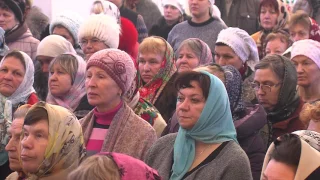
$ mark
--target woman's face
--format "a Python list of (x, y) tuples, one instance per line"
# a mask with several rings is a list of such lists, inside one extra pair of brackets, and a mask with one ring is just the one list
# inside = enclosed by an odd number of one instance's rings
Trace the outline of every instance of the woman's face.
[(280, 38), (276, 38), (276, 39), (271, 40), (267, 43), (266, 48), (266, 55), (272, 55), (274, 54), (281, 55), (285, 52), (288, 47), (287, 43), (283, 42), (282, 42)]
[(295, 179), (295, 168), (284, 163), (279, 162), (273, 159), (271, 160), (270, 160), (263, 174), (262, 180), (291, 180)]
[(304, 87), (307, 87), (315, 83), (318, 84), (318, 82), (320, 78), (320, 70), (316, 63), (307, 57), (302, 55), (300, 55), (293, 58), (292, 61), (294, 64), (296, 68), (298, 79), (297, 85)]
[(41, 56), (37, 56), (36, 58), (40, 63), (42, 71), (42, 72), (47, 73), (49, 72), (49, 66), (51, 62), (54, 58), (55, 57), (52, 57), (40, 55)]
[(211, 5), (211, 2), (208, 0), (188, 0), (189, 9), (191, 14), (192, 14), (193, 17), (199, 18), (203, 17), (207, 15), (209, 15), (209, 9)]
[(72, 79), (69, 73), (68, 73), (57, 63), (55, 63), (52, 67), (50, 71), (49, 84), (49, 88), (52, 95), (56, 97), (62, 97), (66, 95), (68, 93), (72, 86)]
[(274, 72), (270, 69), (269, 68), (265, 69), (259, 69), (255, 71), (254, 82), (254, 83), (257, 88), (255, 89), (256, 97), (258, 98), (259, 104), (263, 106), (267, 111), (272, 111), (277, 104), (278, 103), (278, 99), (281, 87), (281, 82)]
[(165, 5), (164, 8), (164, 17), (166, 21), (178, 21), (178, 20), (181, 15), (180, 11), (175, 6), (169, 5)]
[(86, 86), (87, 96), (89, 104), (93, 106), (96, 106), (99, 112), (105, 112), (115, 107), (119, 104), (121, 100), (121, 96), (122, 92), (120, 88), (117, 84), (104, 70), (100, 68), (95, 66), (91, 66), (87, 71), (85, 86)]
[(203, 94), (203, 92), (199, 85), (198, 81), (193, 81), (189, 84), (194, 87), (180, 89), (178, 93), (177, 104), (177, 115), (179, 123), (181, 127), (188, 130), (192, 129), (200, 117), (201, 114), (206, 102), (206, 100)]
[(90, 37), (92, 36), (88, 37), (82, 38), (80, 42), (81, 46), (82, 49), (86, 57), (86, 61), (87, 60), (96, 52), (104, 49), (108, 49), (109, 47), (101, 40), (95, 37)]
[(6, 31), (10, 30), (15, 26), (18, 24), (18, 23), (13, 12), (11, 10), (7, 10), (3, 9), (0, 8), (0, 27), (4, 29)]
[(233, 50), (233, 49), (226, 45), (224, 46), (217, 46), (216, 44), (215, 49), (215, 62), (221, 66), (230, 65), (234, 66), (237, 70), (239, 70), (243, 67), (243, 63), (241, 59), (239, 57)]
[(20, 60), (14, 57), (7, 57), (4, 61), (1, 67), (0, 68), (0, 93), (5, 96), (8, 97), (12, 95), (18, 88), (22, 82), (24, 78), (26, 72), (24, 67)]
[(310, 35), (310, 27), (304, 27), (304, 26), (300, 24), (297, 24), (295, 25), (289, 29), (290, 33), (291, 39), (295, 42), (300, 40), (309, 39)]
[(277, 23), (277, 19), (279, 14), (276, 11), (274, 7), (268, 6), (262, 6), (261, 8), (260, 17), (260, 21), (261, 25), (265, 30), (269, 30), (273, 29), (276, 25)]
[(163, 60), (163, 55), (155, 53), (149, 52), (151, 53), (140, 53), (139, 58), (139, 64), (138, 66), (141, 78), (145, 84), (151, 81), (158, 73), (161, 68)]
[(195, 68), (199, 65), (199, 59), (196, 55), (188, 46), (184, 46), (184, 47), (180, 49), (178, 58), (176, 62), (176, 65), (178, 69), (179, 74), (180, 72), (189, 71)]

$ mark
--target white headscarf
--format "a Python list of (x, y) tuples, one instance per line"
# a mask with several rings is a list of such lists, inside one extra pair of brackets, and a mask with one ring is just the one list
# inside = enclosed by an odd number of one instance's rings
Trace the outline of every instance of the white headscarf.
[(218, 36), (216, 43), (222, 43), (228, 46), (233, 49), (233, 50), (239, 57), (243, 62), (243, 63), (247, 62), (248, 66), (249, 66), (254, 69), (255, 64), (259, 63), (259, 58), (257, 46), (255, 42), (249, 34), (245, 31), (241, 29), (232, 27), (227, 28), (223, 30), (222, 29)]
[[(19, 86), (16, 90), (11, 96), (7, 97), (6, 97), (1, 94), (0, 95), (0, 146), (2, 145), (6, 145), (7, 141), (8, 141), (7, 130), (11, 125), (12, 121), (12, 108), (22, 102), (26, 102), (31, 93), (34, 93), (35, 91), (33, 87), (34, 79), (34, 65), (32, 59), (25, 53), (21, 51), (19, 51), (23, 56), (25, 64), (26, 69), (25, 70), (25, 74), (23, 80)], [(5, 60), (5, 56), (0, 63), (0, 69), (3, 64)], [(2, 161), (1, 158), (0, 161)]]
[(76, 54), (76, 52), (73, 47), (71, 43), (61, 36), (57, 35), (49, 35), (40, 42), (37, 49), (37, 53), (36, 56), (44, 56), (53, 57), (53, 58), (61, 54), (66, 53), (72, 53)]

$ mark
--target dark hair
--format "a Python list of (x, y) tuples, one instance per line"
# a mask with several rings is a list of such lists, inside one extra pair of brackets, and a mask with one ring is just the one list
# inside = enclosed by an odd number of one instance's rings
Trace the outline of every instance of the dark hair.
[(12, 11), (9, 7), (4, 1), (0, 1), (0, 9), (2, 9), (8, 11)]
[(277, 55), (269, 55), (265, 57), (255, 66), (255, 70), (262, 69), (269, 69), (274, 72), (281, 82), (282, 81), (283, 81), (285, 74), (285, 65), (283, 61), (290, 61), (289, 59), (283, 56)]
[(35, 107), (30, 109), (26, 115), (24, 123), (24, 125), (32, 125), (40, 121), (41, 120), (48, 120), (48, 115), (47, 110), (43, 107), (45, 106), (45, 102), (41, 102), (43, 101), (39, 102), (32, 106), (37, 106)]
[(261, 8), (264, 6), (266, 6), (274, 8), (274, 9), (279, 15), (279, 5), (277, 1), (278, 0), (262, 0), (260, 3), (258, 12), (259, 16), (260, 19)]
[(208, 75), (199, 72), (193, 71), (189, 71), (185, 72), (179, 73), (175, 81), (175, 88), (179, 91), (180, 89), (189, 88), (193, 88), (193, 86), (191, 84), (192, 81), (194, 81), (198, 82), (201, 89), (202, 89), (203, 95), (205, 98), (206, 99), (207, 99), (209, 95), (210, 85), (210, 79)]
[(6, 55), (4, 60), (10, 57), (13, 57), (19, 60), (23, 66), (25, 71), (26, 71), (26, 64), (23, 56), (19, 51), (15, 50), (14, 50), (10, 52)]
[(274, 141), (274, 149), (272, 153), (270, 155), (270, 159), (274, 159), (275, 161), (280, 162), (293, 167), (296, 169), (298, 167), (300, 159), (301, 153), (301, 141), (299, 137), (297, 135), (293, 134), (285, 134)]

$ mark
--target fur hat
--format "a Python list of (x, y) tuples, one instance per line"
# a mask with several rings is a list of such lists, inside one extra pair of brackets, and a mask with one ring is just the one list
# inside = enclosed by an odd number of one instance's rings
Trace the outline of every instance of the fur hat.
[(91, 14), (88, 19), (84, 21), (84, 22), (80, 27), (78, 37), (81, 42), (81, 39), (89, 36), (98, 38), (98, 39), (102, 41), (110, 48), (118, 48), (119, 44), (120, 28), (120, 26), (114, 18), (107, 15), (101, 14), (95, 15), (97, 14)]
[(53, 19), (50, 24), (50, 29), (49, 27), (50, 34), (52, 34), (55, 27), (55, 26), (60, 25), (64, 27), (69, 31), (73, 38), (75, 42), (75, 45), (78, 46), (79, 44), (78, 33), (80, 26), (83, 21), (82, 17), (78, 14), (71, 11), (66, 11), (59, 14), (55, 17)]
[(87, 69), (92, 66), (96, 66), (104, 70), (117, 84), (121, 89), (122, 91), (122, 95), (126, 93), (129, 89), (135, 77), (136, 71), (134, 64), (131, 57), (125, 52), (117, 49), (105, 49), (97, 52), (93, 54), (90, 58), (87, 63)]

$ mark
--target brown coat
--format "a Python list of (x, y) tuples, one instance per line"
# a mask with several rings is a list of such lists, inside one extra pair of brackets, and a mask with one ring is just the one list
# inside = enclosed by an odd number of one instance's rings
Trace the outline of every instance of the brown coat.
[[(126, 154), (141, 160), (145, 159), (146, 154), (149, 149), (157, 139), (157, 136), (155, 131), (149, 123), (142, 119), (133, 112), (129, 106), (124, 103), (120, 109), (116, 114), (109, 128), (102, 147), (101, 152), (114, 152)], [(91, 134), (93, 127), (95, 117), (92, 110), (90, 113), (80, 120), (81, 125), (83, 129), (85, 143), (87, 143)]]

